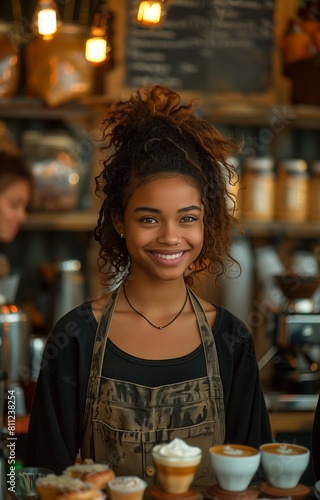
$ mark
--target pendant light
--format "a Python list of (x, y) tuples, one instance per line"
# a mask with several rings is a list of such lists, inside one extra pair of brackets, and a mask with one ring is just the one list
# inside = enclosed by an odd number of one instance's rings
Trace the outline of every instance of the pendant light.
[(61, 24), (61, 19), (57, 7), (55, 0), (38, 0), (38, 1), (32, 20), (34, 27), (36, 32), (46, 40), (50, 40), (54, 35)]
[(111, 49), (107, 41), (107, 24), (110, 17), (107, 0), (98, 0), (97, 5), (94, 12), (93, 20), (91, 28), (91, 37), (87, 40), (86, 45), (85, 58), (90, 62), (94, 64), (100, 64), (106, 61), (109, 57), (109, 53)]
[(166, 14), (167, 10), (167, 2), (164, 0), (143, 0), (139, 3), (137, 11), (135, 14), (135, 21), (143, 25), (150, 26), (158, 26), (164, 18)]

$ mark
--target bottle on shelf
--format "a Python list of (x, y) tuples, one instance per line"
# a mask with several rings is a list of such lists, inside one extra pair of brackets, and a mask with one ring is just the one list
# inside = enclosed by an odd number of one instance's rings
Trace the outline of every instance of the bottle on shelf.
[(312, 220), (320, 221), (320, 160), (319, 160), (312, 163), (310, 170), (309, 188), (308, 197), (309, 205), (308, 203), (309, 213), (309, 219)]
[(240, 199), (241, 215), (243, 220), (258, 221), (272, 221), (274, 217), (275, 196), (274, 191), (275, 176), (274, 173), (274, 161), (272, 157), (268, 156), (264, 157), (251, 157), (246, 160), (244, 166), (244, 171), (241, 186), (244, 188), (240, 190)]
[(281, 221), (302, 222), (308, 219), (308, 177), (307, 164), (305, 160), (301, 159), (288, 159), (280, 162), (277, 173), (277, 206), (276, 213), (277, 219)]

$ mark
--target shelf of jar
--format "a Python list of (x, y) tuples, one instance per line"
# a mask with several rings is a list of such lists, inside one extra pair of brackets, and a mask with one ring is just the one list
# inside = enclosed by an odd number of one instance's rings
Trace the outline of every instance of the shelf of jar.
[[(96, 225), (98, 217), (98, 211), (77, 211), (75, 212), (30, 212), (25, 223), (24, 223), (21, 230), (30, 231), (44, 230), (49, 231), (78, 231), (91, 232)], [(240, 221), (246, 237), (269, 237), (276, 236), (296, 238), (320, 238), (320, 221), (291, 222), (275, 221), (270, 222)], [(238, 229), (236, 235), (240, 235)]]

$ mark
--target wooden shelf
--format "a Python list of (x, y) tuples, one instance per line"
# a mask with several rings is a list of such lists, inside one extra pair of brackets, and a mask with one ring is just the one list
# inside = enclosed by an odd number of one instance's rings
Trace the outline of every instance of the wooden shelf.
[(76, 120), (80, 118), (93, 118), (97, 115), (92, 107), (79, 103), (71, 103), (53, 108), (46, 106), (40, 99), (23, 97), (17, 97), (13, 99), (6, 99), (0, 98), (0, 117), (8, 119), (24, 119), (33, 120), (37, 119), (52, 120)]
[[(278, 103), (262, 105), (254, 104), (243, 104), (235, 102), (230, 104), (213, 104), (201, 106), (200, 111), (204, 119), (209, 119), (216, 123), (240, 126), (267, 126), (277, 131), (282, 128), (290, 127), (295, 128), (320, 129), (320, 106), (306, 105), (295, 105), (283, 103)], [(17, 119), (76, 119), (80, 117), (93, 117), (99, 114), (111, 104), (107, 96), (97, 96), (87, 97), (80, 101), (52, 108), (45, 105), (40, 99), (24, 97), (16, 97), (12, 99), (0, 99), (0, 116), (4, 118)]]
[(248, 126), (257, 127), (268, 127), (276, 133), (288, 128), (311, 129), (320, 129), (320, 106), (304, 105), (281, 104), (277, 103), (268, 105), (256, 105), (232, 103), (225, 105), (213, 105), (207, 108), (207, 112), (204, 114), (204, 118), (210, 119), (213, 123), (239, 126), (242, 127)]
[(263, 237), (276, 236), (286, 238), (320, 238), (320, 221), (292, 222), (272, 221), (274, 222), (255, 222), (243, 221), (242, 226), (246, 236), (249, 237)]
[(34, 213), (29, 213), (26, 222), (22, 225), (22, 230), (29, 231), (39, 231), (43, 230), (48, 231), (73, 231), (92, 232), (97, 222), (98, 216), (98, 212), (94, 212), (78, 211), (79, 212)]

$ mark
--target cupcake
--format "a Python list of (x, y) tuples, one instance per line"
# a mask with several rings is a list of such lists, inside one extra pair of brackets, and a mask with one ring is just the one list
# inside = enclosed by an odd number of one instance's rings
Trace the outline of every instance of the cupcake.
[(109, 481), (115, 477), (114, 473), (107, 464), (100, 464), (88, 461), (83, 463), (73, 465), (65, 469), (63, 473), (64, 475), (80, 479), (84, 482), (92, 485), (100, 489), (105, 489)]
[(118, 476), (108, 482), (108, 492), (110, 496), (111, 500), (142, 500), (147, 483), (140, 478), (136, 476)]
[(58, 476), (54, 474), (51, 474), (38, 480), (36, 484), (40, 500), (94, 500), (100, 497), (101, 495), (98, 489), (78, 479), (67, 476)]

